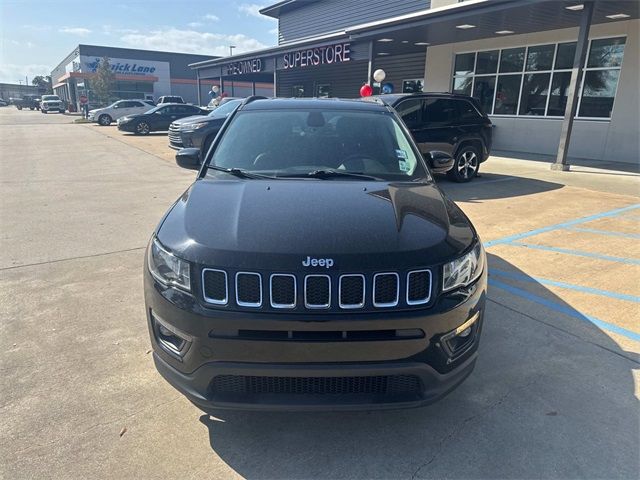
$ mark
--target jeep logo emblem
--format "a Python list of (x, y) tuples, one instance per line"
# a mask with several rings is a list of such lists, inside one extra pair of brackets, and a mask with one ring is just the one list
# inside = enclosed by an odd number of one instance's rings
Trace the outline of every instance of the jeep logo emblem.
[(302, 260), (302, 266), (307, 267), (311, 266), (314, 267), (320, 267), (331, 268), (334, 264), (334, 260), (331, 258), (314, 258), (307, 256), (306, 260)]

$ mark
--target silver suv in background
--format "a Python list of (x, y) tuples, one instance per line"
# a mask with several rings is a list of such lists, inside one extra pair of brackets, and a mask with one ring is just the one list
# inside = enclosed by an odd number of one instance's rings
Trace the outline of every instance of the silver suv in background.
[(122, 117), (135, 114), (143, 113), (155, 107), (153, 102), (149, 100), (134, 99), (132, 100), (119, 100), (108, 106), (103, 108), (95, 109), (89, 111), (88, 120), (99, 123), (100, 125), (107, 126)]

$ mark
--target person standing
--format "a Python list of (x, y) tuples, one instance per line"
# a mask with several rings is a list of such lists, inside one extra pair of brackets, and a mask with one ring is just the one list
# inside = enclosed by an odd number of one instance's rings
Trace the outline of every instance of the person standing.
[(88, 97), (85, 95), (81, 95), (80, 98), (80, 104), (82, 112), (83, 118), (86, 119), (88, 118), (89, 107), (88, 102)]

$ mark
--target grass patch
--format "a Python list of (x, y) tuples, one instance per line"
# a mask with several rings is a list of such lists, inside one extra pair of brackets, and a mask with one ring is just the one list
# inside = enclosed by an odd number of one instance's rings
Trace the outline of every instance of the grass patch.
[(88, 123), (93, 123), (93, 122), (87, 119), (81, 118), (76, 118), (78, 119), (74, 119), (73, 123), (77, 123), (81, 124)]

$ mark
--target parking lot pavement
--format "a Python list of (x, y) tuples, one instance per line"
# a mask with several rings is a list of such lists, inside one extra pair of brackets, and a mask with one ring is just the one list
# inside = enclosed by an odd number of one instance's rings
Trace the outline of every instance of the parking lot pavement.
[(552, 174), (545, 165), (500, 159), (485, 164), (482, 177), (467, 185), (439, 183), (471, 217), (485, 243), (490, 263), (490, 288), (479, 362), (471, 377), (445, 399), (429, 407), (405, 411), (309, 414), (222, 412), (215, 416), (205, 416), (163, 381), (152, 366), (144, 316), (141, 275), (143, 248), (161, 215), (190, 183), (195, 173), (175, 167), (164, 136), (131, 139), (110, 128), (40, 121), (44, 115), (0, 109), (0, 167), (3, 196), (0, 206), (0, 370), (0, 478), (409, 478), (636, 478), (640, 470), (638, 404), (640, 377), (640, 254), (638, 247), (640, 212), (637, 177), (593, 172)]

